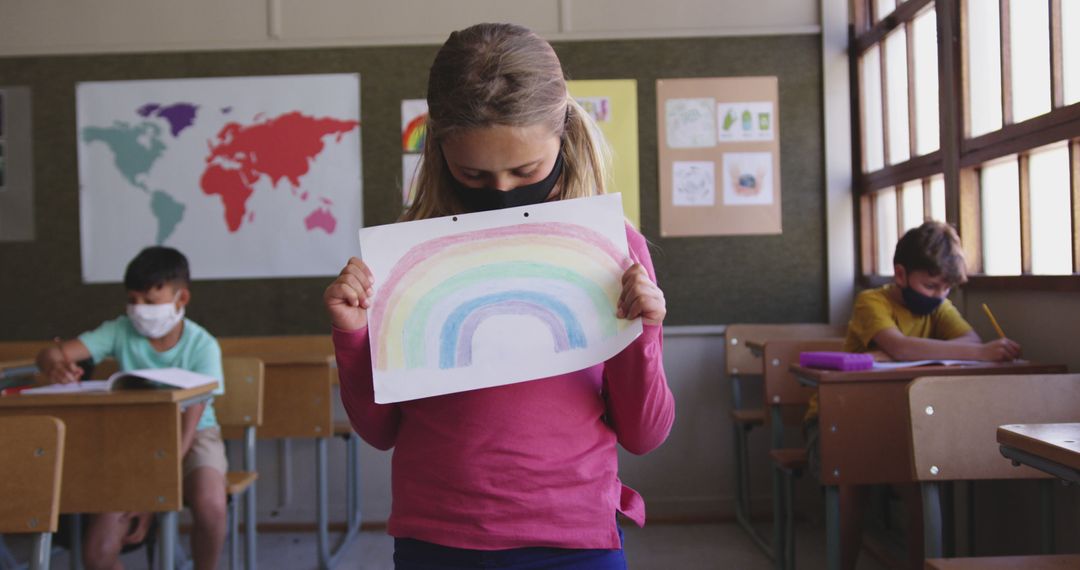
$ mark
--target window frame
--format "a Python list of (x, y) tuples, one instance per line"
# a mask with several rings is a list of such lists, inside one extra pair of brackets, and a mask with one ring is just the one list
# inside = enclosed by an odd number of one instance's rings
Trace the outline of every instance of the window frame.
[[(877, 14), (876, 0), (853, 0), (852, 21), (849, 31), (849, 60), (851, 108), (853, 191), (856, 202), (855, 215), (857, 280), (866, 287), (890, 281), (892, 276), (877, 275), (875, 212), (879, 191), (895, 187), (899, 227), (903, 227), (901, 190), (906, 183), (921, 182), (924, 189), (924, 214), (929, 215), (929, 178), (940, 175), (944, 180), (947, 223), (954, 225), (961, 234), (968, 260), (970, 287), (1004, 289), (1080, 291), (1080, 102), (1064, 106), (1064, 89), (1062, 0), (1048, 0), (1050, 32), (1051, 111), (1015, 124), (1012, 120), (1011, 71), (1009, 16), (1011, 0), (1000, 0), (1002, 108), (1002, 127), (975, 137), (968, 137), (967, 103), (968, 99), (966, 37), (963, 19), (967, 0), (902, 0), (890, 14)], [(1027, 172), (1028, 154), (1045, 145), (1067, 140), (1069, 152), (1073, 274), (1067, 275), (1031, 275), (1031, 232), (1030, 197)], [(1014, 154), (1018, 156), (1020, 175), (1021, 276), (983, 276), (981, 212), (978, 168), (990, 161)], [(917, 140), (913, 23), (927, 9), (937, 10), (938, 62), (939, 149), (923, 155), (916, 155)], [(907, 33), (909, 160), (894, 164), (889, 163), (888, 101), (885, 38), (902, 26)], [(864, 172), (863, 94), (860, 62), (861, 56), (876, 45), (881, 52), (883, 167), (870, 172)]]

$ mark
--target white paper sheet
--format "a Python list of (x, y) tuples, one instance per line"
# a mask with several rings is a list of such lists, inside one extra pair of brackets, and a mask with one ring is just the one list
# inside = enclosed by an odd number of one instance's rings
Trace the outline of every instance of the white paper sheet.
[(586, 368), (614, 356), (642, 333), (641, 319), (630, 321), (614, 317), (623, 273), (630, 265), (620, 195), (609, 195), (360, 229), (361, 255), (375, 277), (373, 305), (368, 313), (376, 403), (389, 403), (549, 377)]

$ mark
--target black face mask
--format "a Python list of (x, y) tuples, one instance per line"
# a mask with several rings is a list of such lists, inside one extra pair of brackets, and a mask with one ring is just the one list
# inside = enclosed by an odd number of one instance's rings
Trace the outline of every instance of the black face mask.
[(546, 178), (537, 182), (505, 191), (487, 187), (475, 188), (466, 186), (459, 181), (450, 173), (450, 181), (454, 194), (468, 212), (479, 212), (519, 206), (531, 205), (544, 202), (550, 194), (563, 170), (563, 159), (561, 150), (551, 171)]
[(909, 286), (901, 288), (902, 297), (906, 307), (915, 315), (924, 316), (933, 313), (943, 302), (943, 298), (932, 297), (922, 294)]

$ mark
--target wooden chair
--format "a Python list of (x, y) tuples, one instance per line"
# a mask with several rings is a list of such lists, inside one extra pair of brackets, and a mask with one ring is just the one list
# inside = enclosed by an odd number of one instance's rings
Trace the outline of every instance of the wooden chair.
[(736, 520), (748, 533), (754, 542), (769, 556), (774, 556), (769, 544), (753, 527), (750, 521), (750, 488), (749, 483), (748, 434), (754, 428), (765, 424), (766, 412), (764, 407), (748, 408), (743, 405), (743, 381), (753, 377), (762, 377), (764, 370), (761, 355), (754, 353), (747, 344), (747, 340), (762, 341), (778, 339), (836, 337), (844, 335), (845, 327), (825, 324), (809, 323), (790, 324), (729, 324), (725, 331), (725, 374), (732, 384), (732, 409), (730, 413), (734, 438), (734, 460), (736, 488), (735, 505)]
[(774, 560), (776, 568), (795, 569), (794, 528), (794, 481), (807, 466), (807, 450), (803, 447), (785, 447), (784, 427), (787, 423), (801, 425), (812, 390), (800, 384), (790, 369), (790, 365), (798, 363), (800, 353), (808, 351), (842, 351), (844, 341), (838, 338), (812, 340), (798, 339), (769, 340), (764, 347), (763, 354), (765, 405), (769, 412), (768, 416), (772, 437), (770, 455), (773, 473)]
[[(1077, 421), (1080, 417), (1080, 374), (964, 376), (918, 378), (909, 385), (908, 390), (914, 477), (922, 486), (927, 568), (954, 569), (981, 568), (1080, 568), (1080, 555), (949, 559), (942, 559), (943, 543), (941, 488), (946, 481), (1001, 479), (1047, 479), (1048, 475), (1027, 467), (1015, 467), (1000, 454), (995, 431), (1002, 424)], [(1044, 541), (1044, 550), (1052, 550), (1053, 543)], [(1043, 529), (1044, 536), (1052, 536), (1052, 529)]]
[(30, 569), (49, 569), (52, 533), (56, 531), (58, 521), (65, 427), (59, 419), (47, 416), (22, 416), (18, 417), (0, 417), (0, 465), (4, 465), (0, 487), (0, 533), (35, 533)]
[(256, 511), (255, 482), (258, 477), (255, 460), (255, 430), (263, 421), (264, 364), (262, 359), (250, 357), (223, 357), (225, 394), (215, 399), (214, 405), (218, 421), (221, 426), (223, 438), (229, 440), (242, 439), (244, 443), (243, 471), (229, 471), (227, 475), (227, 493), (229, 497), (229, 569), (236, 570), (239, 562), (238, 519), (238, 505), (240, 497), (244, 496), (245, 512), (245, 545), (244, 552), (245, 569), (250, 570), (256, 568)]

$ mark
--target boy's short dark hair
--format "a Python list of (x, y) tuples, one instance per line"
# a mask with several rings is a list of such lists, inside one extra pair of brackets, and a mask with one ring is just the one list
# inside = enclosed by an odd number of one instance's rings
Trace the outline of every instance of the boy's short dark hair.
[(966, 282), (966, 261), (959, 237), (952, 227), (942, 222), (930, 221), (906, 232), (896, 245), (893, 262), (904, 267), (907, 272), (925, 271), (932, 276), (942, 276), (951, 287)]
[(146, 291), (170, 282), (186, 286), (190, 284), (190, 276), (188, 260), (181, 252), (173, 248), (161, 246), (152, 246), (144, 249), (128, 264), (125, 272), (124, 281), (125, 288), (130, 291)]

